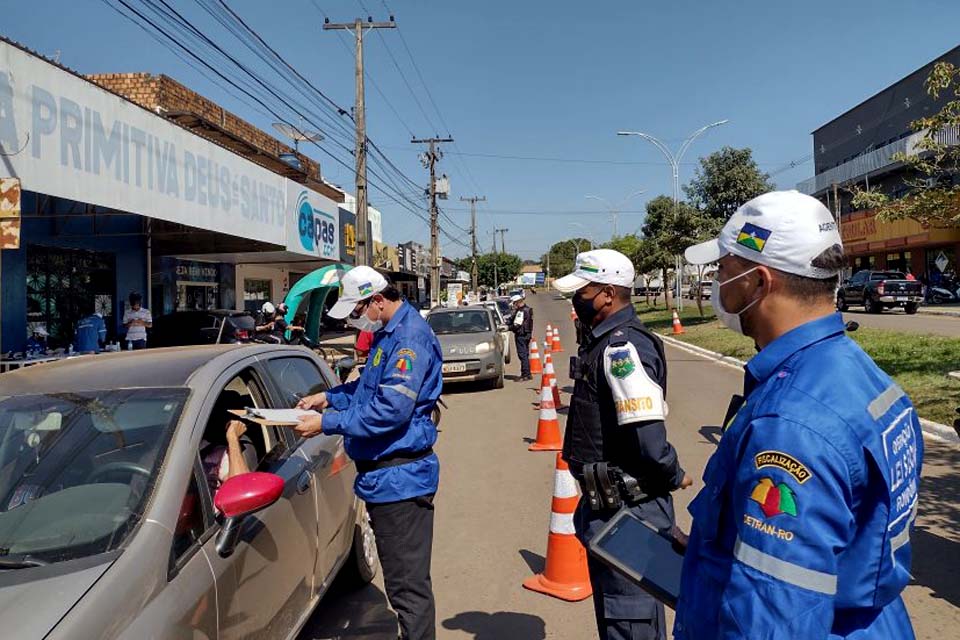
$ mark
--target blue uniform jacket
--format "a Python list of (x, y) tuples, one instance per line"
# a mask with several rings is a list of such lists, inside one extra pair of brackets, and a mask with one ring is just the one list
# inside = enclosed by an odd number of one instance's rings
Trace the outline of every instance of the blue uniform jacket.
[(75, 349), (80, 352), (100, 352), (100, 342), (104, 341), (106, 337), (106, 327), (103, 318), (97, 314), (93, 314), (84, 318), (79, 321), (76, 328), (75, 345)]
[(910, 579), (911, 552), (910, 535), (916, 512), (923, 443), (919, 422), (912, 404), (899, 387), (847, 336), (839, 313), (804, 324), (769, 344), (746, 365), (744, 404), (726, 426), (719, 447), (706, 466), (703, 488), (688, 509), (695, 520), (685, 558), (674, 632), (678, 640), (734, 639), (914, 638), (900, 593)]
[[(367, 364), (360, 378), (326, 392), (330, 407), (324, 411), (322, 426), (325, 434), (343, 434), (347, 453), (355, 460), (373, 461), (399, 453), (411, 454), (428, 450), (437, 440), (437, 429), (430, 417), (442, 390), (442, 355), (439, 342), (427, 323), (411, 305), (404, 302), (384, 328), (375, 334)], [(439, 461), (434, 453), (420, 460), (359, 474), (355, 482), (355, 491), (360, 498), (373, 503), (391, 502), (436, 493), (439, 480)]]

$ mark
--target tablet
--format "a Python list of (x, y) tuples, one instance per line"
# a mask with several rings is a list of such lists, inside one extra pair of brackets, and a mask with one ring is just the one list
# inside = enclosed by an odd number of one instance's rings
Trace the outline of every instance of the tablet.
[(672, 537), (665, 535), (630, 511), (622, 509), (592, 539), (589, 544), (590, 551), (594, 556), (625, 576), (669, 607), (675, 609), (679, 595), (683, 557), (681, 549)]

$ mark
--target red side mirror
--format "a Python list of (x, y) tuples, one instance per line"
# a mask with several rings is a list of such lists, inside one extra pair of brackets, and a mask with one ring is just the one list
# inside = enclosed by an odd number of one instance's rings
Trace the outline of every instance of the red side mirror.
[(261, 472), (249, 472), (232, 477), (222, 484), (214, 498), (214, 504), (217, 510), (229, 519), (250, 514), (265, 508), (277, 501), (283, 492), (284, 482), (280, 477), (274, 474)]

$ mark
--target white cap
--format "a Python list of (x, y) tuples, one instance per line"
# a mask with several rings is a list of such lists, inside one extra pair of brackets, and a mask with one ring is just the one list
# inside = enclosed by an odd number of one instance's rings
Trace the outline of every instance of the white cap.
[(514, 295), (510, 297), (510, 302), (513, 303), (523, 300), (523, 296), (516, 294), (514, 294)]
[(572, 273), (554, 281), (552, 286), (563, 293), (570, 293), (578, 290), (590, 282), (628, 287), (632, 287), (635, 280), (635, 272), (632, 262), (624, 255), (617, 251), (609, 249), (599, 249), (580, 253), (576, 257), (575, 268)]
[(48, 337), (49, 335), (47, 329), (43, 326), (37, 325), (32, 329), (32, 333), (36, 334), (43, 337)]
[(721, 257), (731, 254), (781, 271), (808, 278), (825, 279), (836, 275), (840, 271), (814, 267), (811, 262), (828, 248), (842, 243), (837, 223), (828, 209), (817, 199), (794, 190), (770, 192), (757, 197), (742, 205), (724, 226), (718, 238), (688, 248), (685, 252), (686, 260), (693, 264), (716, 263)]
[(384, 290), (388, 285), (387, 280), (376, 270), (368, 266), (361, 265), (353, 268), (341, 277), (339, 299), (328, 312), (329, 316), (335, 319), (344, 319), (352, 312), (358, 303)]
[(271, 314), (275, 313), (275, 308), (272, 303), (268, 301), (263, 304), (261, 308), (261, 311), (266, 314)]

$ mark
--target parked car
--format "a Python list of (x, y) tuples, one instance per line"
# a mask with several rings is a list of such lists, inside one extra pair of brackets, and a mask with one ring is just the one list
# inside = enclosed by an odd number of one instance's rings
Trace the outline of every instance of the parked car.
[[(512, 358), (511, 335), (508, 325), (508, 320), (511, 315), (504, 315), (498, 302), (496, 301), (483, 301), (470, 306), (481, 306), (490, 309), (494, 314), (494, 318), (499, 332), (503, 338), (504, 350), (504, 360), (506, 364), (510, 364)], [(512, 310), (508, 306), (508, 312), (512, 315)]]
[(702, 280), (693, 283), (690, 288), (690, 297), (695, 300), (698, 296), (702, 299), (710, 299), (712, 294), (712, 280)]
[(504, 384), (504, 339), (497, 326), (491, 309), (475, 307), (435, 308), (427, 317), (427, 321), (439, 339), (443, 356), (442, 374), (445, 382), (454, 382), (488, 380), (492, 388), (502, 388)]
[(509, 317), (512, 313), (512, 308), (509, 297), (497, 297), (494, 301), (500, 311), (501, 317), (505, 318)]
[(906, 279), (902, 272), (861, 270), (848, 280), (844, 280), (837, 293), (837, 309), (846, 312), (851, 305), (863, 305), (866, 313), (880, 313), (884, 309), (901, 307), (909, 314), (915, 314), (923, 298), (922, 285), (918, 281)]
[(224, 412), (230, 408), (290, 407), (299, 395), (326, 389), (337, 383), (328, 365), (301, 346), (261, 345), (217, 345), (116, 353), (72, 359), (4, 374), (0, 403), (0, 619), (6, 638), (129, 640), (191, 638), (280, 640), (294, 638), (341, 569), (358, 585), (372, 579), (376, 570), (375, 544), (364, 506), (351, 491), (356, 472), (339, 435), (299, 439), (291, 429), (250, 424), (242, 439), (252, 472), (236, 475), (215, 489), (216, 476), (203, 466), (211, 442), (223, 442)]
[(192, 310), (190, 311), (179, 311), (156, 318), (151, 329), (148, 344), (152, 347), (166, 347), (211, 344), (224, 344), (246, 342), (254, 338), (256, 322), (251, 312), (246, 311), (224, 310)]

